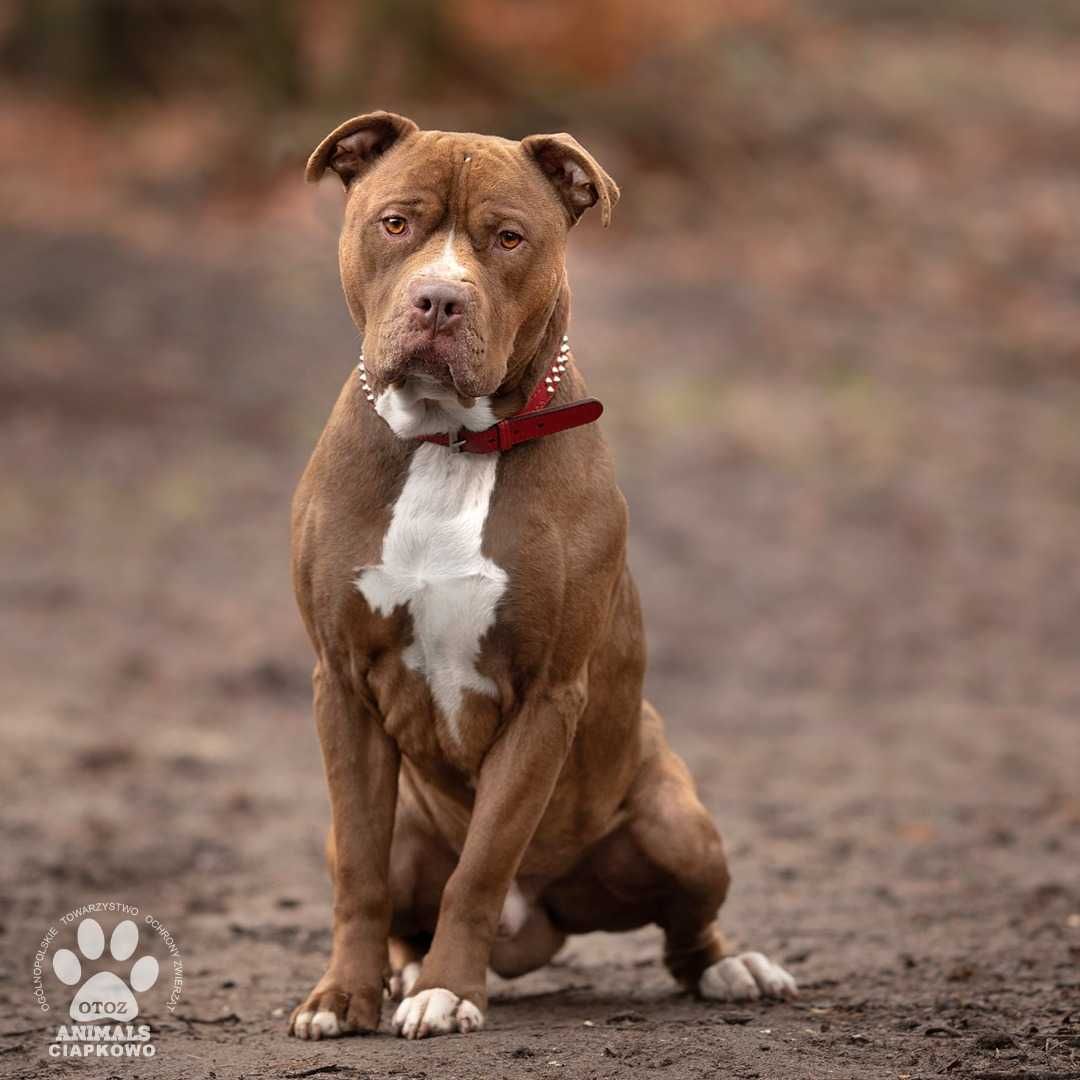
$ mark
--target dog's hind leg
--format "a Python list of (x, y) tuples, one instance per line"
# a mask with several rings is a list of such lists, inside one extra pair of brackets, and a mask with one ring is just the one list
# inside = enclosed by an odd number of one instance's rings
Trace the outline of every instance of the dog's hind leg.
[(730, 881), (720, 833), (699, 799), (692, 779), (683, 761), (667, 746), (660, 717), (647, 701), (643, 705), (644, 762), (630, 798), (630, 832), (637, 847), (670, 885), (660, 897), (656, 920), (665, 932), (665, 962), (675, 979), (692, 992), (708, 998), (734, 1000), (768, 997), (788, 998), (796, 995), (795, 980), (782, 968), (757, 952), (725, 957), (725, 944), (715, 917), (726, 896)]
[(665, 932), (665, 963), (676, 980), (694, 992), (704, 971), (723, 958), (724, 943), (715, 919), (728, 891), (729, 877), (720, 833), (697, 796), (693, 781), (683, 762), (666, 744), (659, 715), (647, 702), (643, 703), (643, 763), (628, 800), (630, 817), (627, 828), (631, 842), (649, 866), (655, 904), (654, 919)]
[(757, 952), (728, 956), (716, 916), (727, 894), (729, 878), (720, 834), (698, 797), (687, 767), (665, 742), (661, 718), (647, 702), (642, 707), (642, 762), (626, 803), (627, 820), (606, 838), (566, 877), (550, 886), (542, 897), (556, 927), (573, 934), (597, 930), (622, 931), (654, 923), (665, 931), (665, 962), (673, 977), (691, 992), (707, 998), (727, 1000), (795, 996), (795, 982), (787, 972)]

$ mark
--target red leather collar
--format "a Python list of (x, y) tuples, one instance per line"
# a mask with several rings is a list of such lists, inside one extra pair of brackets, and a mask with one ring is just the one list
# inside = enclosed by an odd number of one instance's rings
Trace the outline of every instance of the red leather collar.
[(522, 412), (505, 419), (482, 431), (470, 432), (459, 431), (459, 437), (452, 441), (448, 435), (431, 435), (418, 437), (417, 441), (431, 442), (450, 447), (455, 452), (482, 454), (507, 450), (520, 443), (540, 438), (593, 422), (599, 418), (603, 411), (602, 403), (596, 398), (587, 398), (567, 404), (530, 413)]

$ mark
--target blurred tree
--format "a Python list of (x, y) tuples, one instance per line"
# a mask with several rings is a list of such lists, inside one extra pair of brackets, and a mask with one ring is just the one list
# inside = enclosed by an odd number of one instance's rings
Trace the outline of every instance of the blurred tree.
[(9, 0), (0, 47), (0, 64), (6, 72), (53, 90), (62, 90), (100, 100), (131, 104), (146, 96), (161, 97), (184, 91), (241, 88), (268, 103), (285, 104), (298, 100), (304, 92), (299, 53), (298, 13), (302, 7), (290, 0), (158, 0)]
[(435, 0), (367, 0), (366, 4), (325, 0), (37, 0), (0, 0), (0, 66), (6, 73), (79, 94), (116, 101), (230, 89), (270, 104), (288, 105), (322, 94), (395, 94), (424, 99), (459, 87), (464, 95), (530, 101), (551, 88), (596, 86), (629, 74), (644, 57), (666, 47), (693, 42), (718, 27), (769, 20), (789, 6), (791, 0), (684, 0), (672, 6), (649, 0)]
[[(786, 51), (809, 0), (681, 0), (664, 6), (652, 0), (461, 0), (100, 0), (0, 0), (0, 78), (30, 91), (120, 110), (151, 101), (189, 105), (209, 116), (229, 117), (221, 137), (199, 149), (213, 173), (245, 183), (300, 153), (312, 132), (364, 108), (387, 107), (410, 111), (430, 126), (482, 128), (519, 136), (538, 130), (583, 129), (585, 118), (640, 167), (705, 183), (719, 154), (742, 153), (801, 122), (804, 108), (790, 82)], [(250, 140), (245, 123), (288, 112), (294, 115), (266, 129), (268, 138)]]

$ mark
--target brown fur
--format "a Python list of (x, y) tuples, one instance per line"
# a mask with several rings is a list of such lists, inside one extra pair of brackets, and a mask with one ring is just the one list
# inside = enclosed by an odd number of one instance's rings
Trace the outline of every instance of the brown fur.
[[(509, 575), (509, 585), (476, 664), (498, 687), (495, 698), (467, 693), (455, 741), (423, 678), (401, 661), (412, 634), (408, 608), (377, 616), (352, 584), (358, 568), (378, 563), (384, 534), (417, 443), (399, 439), (365, 400), (355, 376), (347, 381), (295, 496), (293, 565), (298, 602), (316, 651), (315, 709), (332, 806), (333, 950), (327, 973), (295, 1013), (330, 1009), (352, 1030), (377, 1028), (385, 973), (425, 954), (418, 989), (442, 987), (485, 1008), (487, 968), (516, 975), (546, 962), (569, 933), (658, 923), (667, 932), (667, 962), (677, 979), (693, 990), (702, 971), (722, 955), (715, 919), (729, 882), (719, 835), (695, 794), (687, 769), (666, 744), (661, 719), (641, 697), (645, 656), (637, 593), (625, 562), (627, 514), (603, 436), (595, 425), (517, 447), (500, 458), (482, 550)], [(567, 232), (586, 204), (599, 202), (608, 216), (619, 190), (570, 136), (535, 136), (519, 144), (484, 136), (427, 132), (393, 114), (372, 114), (343, 124), (312, 154), (309, 177), (333, 167), (348, 188), (340, 255), (345, 298), (364, 339), (369, 377), (379, 390), (417, 369), (448, 371), (463, 405), (487, 393), (498, 416), (518, 410), (549, 363), (570, 317), (563, 258)], [(475, 295), (466, 330), (433, 354), (411, 343), (402, 298), (410, 274), (439, 253), (451, 222), (463, 235), (459, 252)], [(501, 906), (514, 879), (532, 905), (527, 923), (513, 939), (496, 940)], [(380, 217), (408, 202), (409, 236), (386, 236)], [(552, 403), (584, 397), (584, 382), (571, 364)], [(520, 250), (497, 251), (490, 237), (508, 222), (526, 238)]]

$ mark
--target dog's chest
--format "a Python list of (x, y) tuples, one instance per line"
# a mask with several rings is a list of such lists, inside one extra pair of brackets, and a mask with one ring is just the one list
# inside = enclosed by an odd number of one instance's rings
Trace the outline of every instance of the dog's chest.
[(373, 611), (386, 616), (399, 606), (408, 608), (414, 637), (402, 652), (403, 662), (426, 679), (434, 703), (447, 722), (451, 735), (460, 741), (460, 718), (466, 690), (494, 697), (496, 685), (476, 668), (481, 639), (495, 621), (497, 607), (507, 587), (507, 573), (482, 552), (483, 533), (496, 481), (498, 455), (451, 454), (443, 446), (424, 444), (413, 455), (403, 489), (393, 509), (391, 522), (383, 540), (380, 563), (362, 569), (355, 584)]

